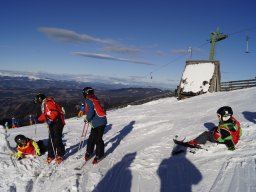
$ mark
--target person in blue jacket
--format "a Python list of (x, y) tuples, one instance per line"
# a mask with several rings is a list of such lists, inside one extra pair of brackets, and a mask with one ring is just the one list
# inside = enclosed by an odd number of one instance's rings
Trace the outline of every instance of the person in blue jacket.
[(83, 95), (85, 99), (85, 115), (86, 113), (85, 120), (84, 118), (85, 123), (90, 123), (92, 129), (87, 143), (87, 150), (85, 156), (85, 160), (87, 161), (91, 158), (94, 151), (95, 145), (96, 147), (95, 153), (96, 155), (92, 163), (95, 164), (99, 162), (104, 156), (104, 142), (102, 138), (104, 133), (104, 130), (107, 124), (107, 120), (106, 113), (99, 100), (95, 95), (94, 93), (94, 89), (90, 87), (85, 87), (83, 90)]

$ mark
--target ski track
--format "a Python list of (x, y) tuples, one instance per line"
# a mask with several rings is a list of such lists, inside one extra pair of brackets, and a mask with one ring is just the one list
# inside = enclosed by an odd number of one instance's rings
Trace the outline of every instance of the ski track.
[(255, 174), (251, 174), (251, 170), (255, 170), (256, 172), (256, 155), (253, 155), (255, 156), (236, 158), (231, 158), (226, 161), (228, 162), (223, 163), (223, 164), (217, 177), (213, 185), (210, 190), (210, 191), (215, 192), (219, 191), (222, 192), (227, 191), (231, 191), (238, 192), (243, 191), (247, 192), (252, 191), (256, 191), (256, 184), (251, 184), (255, 182), (256, 178)]
[[(10, 191), (15, 191), (23, 187), (25, 191), (50, 191), (61, 190), (74, 192), (79, 191), (101, 191), (110, 182), (114, 183), (111, 187), (107, 186), (109, 190), (122, 190), (126, 185), (129, 189), (130, 184), (126, 184), (130, 173), (125, 174), (127, 169), (135, 173), (136, 177), (129, 179), (138, 184), (133, 185), (132, 191), (140, 191), (140, 185), (144, 186), (143, 191), (149, 190), (153, 192), (157, 192), (160, 183), (159, 178), (154, 174), (158, 171), (160, 161), (156, 163), (155, 159), (162, 159), (167, 158), (162, 155), (164, 150), (170, 151), (170, 146), (174, 145), (168, 135), (164, 137), (159, 138), (153, 129), (146, 133), (147, 137), (136, 137), (132, 138), (133, 142), (132, 144), (125, 142), (125, 135), (123, 135), (122, 140), (119, 144), (116, 150), (118, 154), (109, 154), (108, 160), (100, 162), (101, 166), (93, 166), (90, 160), (80, 171), (72, 170), (71, 177), (66, 177), (67, 171), (64, 165), (68, 165), (74, 169), (84, 163), (83, 158), (84, 150), (77, 152), (72, 156), (68, 156), (66, 160), (61, 164), (47, 165), (44, 161), (46, 157), (45, 155), (40, 158), (28, 158), (21, 161), (15, 161), (17, 166), (15, 172), (19, 174), (23, 181), (24, 186), (14, 185), (9, 186)], [(251, 157), (251, 153), (247, 158), (241, 157), (230, 157), (227, 161), (223, 163), (217, 174), (216, 178), (209, 190), (210, 192), (233, 191), (238, 192), (245, 188), (248, 191), (255, 191), (256, 185), (247, 185), (247, 183), (252, 183), (256, 179), (255, 175), (247, 175), (248, 170), (256, 169), (256, 154)], [(208, 150), (207, 154), (202, 150), (197, 150), (196, 155), (188, 154), (188, 159), (194, 159), (192, 161), (196, 162), (195, 158), (213, 155), (222, 148), (224, 152), (226, 147), (222, 146), (218, 149), (211, 144), (205, 146)], [(136, 126), (134, 128), (135, 135), (140, 134), (144, 131), (143, 127), (154, 126), (155, 124), (162, 123), (167, 125), (162, 127), (164, 132), (166, 126), (173, 127), (167, 122), (155, 122), (146, 124), (138, 129), (140, 133), (136, 132)], [(253, 138), (248, 135), (244, 135), (245, 139), (240, 141), (238, 151), (242, 151), (244, 147), (254, 147), (253, 143), (249, 145), (244, 145), (244, 141), (251, 141)], [(118, 152), (126, 148), (128, 144), (136, 151), (136, 158), (131, 152), (130, 156)], [(1, 165), (1, 169), (9, 168), (12, 164), (9, 156), (5, 156), (5, 160)], [(153, 135), (155, 136), (154, 142), (149, 147), (144, 140)], [(60, 180), (64, 180), (65, 185), (57, 186), (52, 185)], [(253, 127), (247, 124), (243, 124), (245, 130), (249, 129), (254, 132)], [(114, 145), (116, 141), (114, 140), (106, 146), (106, 151)], [(177, 181), (184, 179), (182, 175), (177, 175)], [(120, 155), (125, 159), (118, 162)], [(77, 158), (81, 152), (83, 157)], [(178, 182), (178, 186), (182, 186), (182, 182)], [(235, 182), (238, 185), (230, 185)], [(113, 136), (118, 135), (117, 131)], [(147, 190), (144, 188), (148, 186)], [(204, 191), (204, 189), (197, 191)], [(133, 137), (131, 133), (130, 137)], [(167, 164), (165, 166), (171, 166)], [(106, 177), (108, 179), (102, 179)], [(118, 183), (116, 180), (118, 177)], [(249, 178), (250, 182), (247, 181)], [(179, 159), (183, 161), (184, 159)]]
[[(210, 115), (215, 113), (220, 100), (216, 99), (215, 94), (211, 94), (184, 100), (178, 102), (174, 99), (167, 98), (160, 101), (154, 101), (138, 106), (131, 106), (109, 112), (109, 122), (114, 124), (109, 124), (104, 135), (106, 157), (97, 165), (92, 165), (92, 159), (80, 170), (74, 170), (84, 163), (83, 156), (86, 150), (86, 144), (90, 131), (90, 127), (87, 134), (83, 139), (84, 143), (80, 150), (78, 149), (84, 124), (83, 118), (73, 118), (68, 120), (63, 133), (67, 151), (65, 160), (60, 164), (53, 164), (48, 165), (45, 161), (47, 154), (37, 158), (29, 157), (20, 161), (9, 155), (12, 151), (8, 141), (13, 140), (13, 135), (8, 135), (0, 130), (0, 151), (7, 154), (0, 154), (0, 191), (17, 192), (54, 192), (58, 191), (65, 192), (92, 192), (110, 191), (155, 192), (162, 191), (224, 192), (228, 191), (241, 192), (256, 192), (256, 161), (255, 142), (256, 128), (255, 124), (247, 120), (241, 115), (242, 111), (237, 115), (242, 121), (243, 135), (235, 151), (228, 151), (224, 145), (207, 143), (203, 146), (209, 151), (195, 149), (195, 155), (189, 152), (175, 156), (170, 155), (175, 146), (172, 139), (177, 135), (182, 139), (190, 140), (211, 126), (201, 125), (201, 122), (206, 122), (213, 126), (217, 121)], [(47, 130), (44, 125), (37, 125), (37, 132), (43, 131), (43, 138), (47, 138)], [(192, 117), (195, 110), (198, 115), (191, 118), (184, 112), (184, 105), (189, 113)], [(207, 102), (207, 106), (196, 105), (198, 101)], [(224, 97), (230, 97), (231, 93), (220, 93)], [(233, 102), (241, 105), (240, 100), (236, 98)], [(171, 105), (173, 111), (170, 115), (170, 109), (167, 104)], [(247, 112), (248, 105), (241, 109)], [(222, 102), (229, 104), (228, 98)], [(20, 133), (17, 128), (15, 134)], [(207, 101), (212, 97), (212, 102)], [(132, 113), (137, 114), (132, 117)], [(35, 135), (34, 139), (39, 137)], [(160, 111), (153, 108), (161, 109)]]

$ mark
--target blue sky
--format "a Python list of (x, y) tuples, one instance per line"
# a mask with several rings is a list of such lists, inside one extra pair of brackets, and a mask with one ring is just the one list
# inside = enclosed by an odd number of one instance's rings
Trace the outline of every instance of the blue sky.
[[(217, 43), (215, 60), (220, 60), (222, 81), (254, 78), (256, 69), (256, 25), (254, 21), (256, 17), (255, 7), (256, 3), (252, 0), (217, 0), (213, 1), (205, 0), (168, 0), (127, 1), (115, 0), (101, 1), (95, 0), (91, 1), (85, 0), (23, 0), (0, 0), (0, 21), (1, 25), (0, 48), (0, 70), (15, 70), (33, 72), (43, 72), (61, 74), (88, 74), (104, 78), (115, 78), (153, 83), (178, 84), (185, 66), (186, 59), (205, 60), (209, 58), (210, 45), (208, 41), (211, 33), (219, 27), (222, 33), (229, 35), (227, 39)], [(249, 54), (246, 54), (246, 35), (249, 35)], [(187, 51), (192, 46), (192, 59)]]

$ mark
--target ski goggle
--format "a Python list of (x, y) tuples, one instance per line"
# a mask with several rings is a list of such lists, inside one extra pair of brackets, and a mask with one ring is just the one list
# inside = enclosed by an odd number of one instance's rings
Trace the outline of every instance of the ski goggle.
[(89, 94), (89, 92), (93, 91), (95, 89), (84, 89), (83, 92), (84, 97), (85, 96)]
[(226, 121), (230, 119), (231, 117), (231, 115), (227, 114), (229, 115), (225, 115), (221, 116), (220, 114), (217, 114), (218, 117), (220, 121)]
[(27, 142), (25, 141), (18, 141), (17, 144), (21, 147), (22, 147), (26, 146)]

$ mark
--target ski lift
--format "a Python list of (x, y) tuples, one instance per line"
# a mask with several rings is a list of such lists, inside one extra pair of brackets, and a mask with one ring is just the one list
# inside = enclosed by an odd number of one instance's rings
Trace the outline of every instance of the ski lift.
[(250, 36), (246, 35), (246, 49), (245, 53), (250, 53), (249, 50), (249, 37)]
[(150, 79), (153, 79), (152, 72), (150, 74)]
[(189, 47), (188, 50), (189, 55), (190, 53), (190, 59), (192, 59), (192, 47)]

